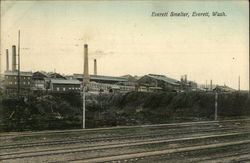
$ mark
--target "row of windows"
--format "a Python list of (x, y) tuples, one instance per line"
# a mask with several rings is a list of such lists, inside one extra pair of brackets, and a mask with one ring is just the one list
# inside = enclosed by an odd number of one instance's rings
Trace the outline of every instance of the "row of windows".
[[(69, 87), (68, 90), (80, 90), (80, 88), (79, 88), (71, 87), (73, 88)], [(66, 91), (66, 88), (64, 87), (63, 86), (62, 91)], [(58, 87), (55, 89), (58, 91), (60, 91), (60, 88)]]
[(133, 87), (121, 86), (120, 85), (120, 89), (123, 90), (135, 90), (135, 88)]
[[(17, 85), (18, 82), (8, 82), (9, 85), (13, 85), (11, 84), (16, 85)], [(26, 85), (30, 85), (30, 82), (21, 82), (21, 84)]]
[[(6, 79), (14, 79), (12, 78), (17, 79), (19, 77), (15, 76), (16, 77), (9, 76), (5, 76)], [(30, 77), (21, 77), (21, 79), (26, 79), (30, 80), (32, 78)]]
[[(113, 86), (109, 84), (104, 84), (90, 83), (90, 87), (93, 88), (103, 89), (107, 90), (109, 88)], [(135, 90), (135, 88), (131, 86), (119, 86), (121, 90), (129, 90), (127, 91), (131, 90)]]

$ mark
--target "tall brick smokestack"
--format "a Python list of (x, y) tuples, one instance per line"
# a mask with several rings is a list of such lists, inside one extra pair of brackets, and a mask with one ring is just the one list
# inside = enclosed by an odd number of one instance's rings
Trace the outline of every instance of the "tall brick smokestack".
[(13, 71), (17, 70), (16, 67), (16, 47), (14, 44), (12, 47), (12, 69)]
[(94, 75), (97, 75), (97, 61), (98, 60), (94, 59)]
[(6, 71), (9, 71), (9, 56), (8, 49), (6, 49)]
[(185, 74), (184, 76), (185, 80), (184, 78), (186, 84), (187, 82), (187, 75)]
[(88, 84), (90, 81), (89, 75), (88, 64), (88, 45), (86, 44), (84, 44), (84, 74), (83, 78), (84, 76), (83, 82), (84, 84)]

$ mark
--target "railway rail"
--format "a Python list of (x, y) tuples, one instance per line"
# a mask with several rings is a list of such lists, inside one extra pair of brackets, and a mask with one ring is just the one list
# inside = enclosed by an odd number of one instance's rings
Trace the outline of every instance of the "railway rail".
[(78, 132), (95, 131), (99, 131), (115, 129), (122, 129), (141, 128), (145, 128), (167, 126), (187, 126), (203, 124), (214, 124), (230, 122), (246, 122), (250, 121), (250, 118), (246, 118), (248, 119), (232, 119), (226, 120), (208, 121), (201, 121), (187, 122), (173, 123), (159, 124), (145, 125), (127, 126), (108, 127), (103, 128), (85, 129), (79, 129), (61, 130), (55, 130), (51, 131), (49, 130), (45, 131), (41, 131), (31, 132), (32, 131), (24, 132), (16, 132), (4, 133), (0, 133), (0, 137), (17, 136), (32, 136), (44, 134), (62, 134), (67, 133)]
[[(224, 153), (212, 157), (206, 156), (201, 156), (201, 158), (191, 158), (186, 160), (192, 162), (198, 161), (208, 162), (221, 159), (234, 159), (233, 155), (238, 158), (242, 158), (241, 161), (250, 159), (250, 139), (249, 141), (250, 134), (249, 119), (233, 120), (205, 122), (198, 122), (171, 124), (149, 125), (140, 127), (136, 126), (134, 131), (133, 127), (111, 128), (87, 130), (77, 132), (78, 134), (83, 133), (83, 137), (78, 137), (70, 136), (65, 140), (61, 137), (57, 140), (40, 141), (36, 142), (36, 139), (29, 139), (32, 141), (27, 143), (11, 142), (0, 146), (0, 162), (28, 162), (33, 160), (37, 161), (54, 162), (62, 161), (79, 162), (135, 162), (144, 162), (158, 160), (165, 160), (169, 159), (178, 160), (178, 154), (199, 151), (210, 151), (215, 149), (234, 148), (234, 147), (241, 148), (237, 153), (230, 154)], [(37, 134), (31, 135), (23, 135), (19, 137), (27, 137), (37, 136)], [(61, 135), (57, 132), (48, 133), (48, 135), (58, 133), (55, 135)], [(94, 134), (90, 137), (84, 137), (89, 133)], [(117, 132), (117, 129), (121, 130), (123, 132)], [(169, 155), (174, 155), (170, 159)], [(64, 135), (64, 131), (60, 133)], [(9, 139), (9, 135), (5, 137)], [(68, 133), (69, 134), (76, 131)]]
[[(222, 147), (235, 145), (246, 144), (250, 144), (250, 140), (245, 140), (244, 141), (230, 142), (226, 143), (210, 144), (212, 145), (194, 146), (188, 147), (173, 149), (169, 149), (157, 151), (153, 151), (140, 153), (136, 153), (120, 155), (109, 156), (107, 157), (94, 158), (88, 159), (84, 159), (84, 162), (87, 163), (99, 162), (118, 161), (122, 161), (134, 159), (138, 160), (142, 158), (145, 159), (146, 157), (153, 156), (166, 155), (164, 154), (177, 153), (184, 152), (188, 151), (201, 150), (213, 148), (217, 148)], [(83, 160), (70, 160), (70, 162), (77, 163), (79, 163), (83, 161)]]
[[(93, 138), (73, 139), (67, 140), (51, 141), (47, 141), (32, 143), (16, 144), (12, 145), (8, 145), (0, 146), (0, 150), (7, 149), (23, 148), (34, 147), (48, 146), (57, 145), (63, 145), (72, 144), (94, 142), (103, 142), (120, 141), (130, 139), (144, 139), (164, 137), (171, 136), (184, 135), (197, 133), (197, 131), (191, 130), (193, 131), (188, 131), (184, 133), (183, 132), (183, 131), (169, 133), (151, 134), (128, 135), (124, 136), (101, 137), (97, 138)], [(213, 132), (221, 132), (225, 133), (229, 132), (233, 132), (236, 130), (231, 128), (226, 127), (222, 127), (218, 129), (211, 128), (213, 129), (202, 129), (198, 132), (201, 134), (204, 133), (202, 134)], [(245, 127), (239, 127), (238, 130), (243, 131), (244, 131)]]
[[(237, 133), (223, 134), (204, 136), (192, 137), (175, 139), (165, 140), (147, 141), (135, 143), (126, 143), (110, 145), (98, 146), (83, 148), (84, 147), (71, 148), (67, 148), (50, 150), (46, 150), (30, 152), (19, 152), (7, 154), (1, 154), (0, 157), (0, 161), (1, 159), (3, 160), (16, 159), (33, 157), (44, 156), (73, 153), (82, 152), (92, 152), (100, 150), (108, 150), (116, 148), (119, 149), (126, 147), (130, 147), (150, 145), (155, 145), (163, 143), (171, 144), (172, 143), (176, 143), (183, 142), (181, 143), (188, 142), (196, 140), (194, 141), (200, 141), (206, 139), (212, 139), (223, 138), (233, 136), (238, 136), (245, 135), (249, 137), (250, 136), (250, 132), (245, 132), (241, 133)], [(150, 150), (151, 149), (147, 150), (150, 151)]]

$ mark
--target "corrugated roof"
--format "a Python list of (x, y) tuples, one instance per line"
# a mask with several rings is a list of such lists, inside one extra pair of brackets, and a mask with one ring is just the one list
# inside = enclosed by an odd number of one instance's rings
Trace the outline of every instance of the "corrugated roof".
[(57, 79), (51, 79), (51, 83), (56, 84), (81, 84), (81, 82), (77, 80), (71, 80)]
[[(6, 71), (5, 70), (4, 75), (10, 75), (17, 76), (18, 75), (18, 71)], [(32, 76), (33, 75), (32, 72), (26, 72), (20, 71), (20, 75), (23, 76)]]
[(178, 80), (167, 77), (163, 75), (148, 74), (147, 76), (148, 76), (155, 79), (160, 80), (161, 80), (170, 84), (175, 85), (181, 85), (177, 82), (180, 82)]
[(227, 86), (216, 86), (217, 87), (213, 89), (215, 90), (226, 91), (236, 91), (236, 90)]
[[(113, 81), (120, 82), (124, 82), (128, 81), (128, 79), (123, 77), (116, 77), (108, 76), (94, 75), (90, 75), (90, 80), (98, 80)], [(73, 74), (74, 79), (75, 78), (82, 79), (83, 77), (83, 75), (81, 74)]]
[(37, 77), (37, 75), (42, 75), (44, 77), (48, 78), (48, 75), (43, 72), (38, 71), (33, 73), (33, 77)]

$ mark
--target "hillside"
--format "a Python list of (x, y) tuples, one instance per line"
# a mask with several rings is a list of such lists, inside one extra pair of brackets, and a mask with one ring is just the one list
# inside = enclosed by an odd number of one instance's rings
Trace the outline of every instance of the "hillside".
[[(87, 96), (86, 115), (86, 124), (87, 128), (101, 127), (106, 126), (128, 125), (149, 124), (186, 121), (209, 120), (213, 120), (214, 116), (214, 103), (215, 99), (213, 93), (198, 92), (180, 93), (150, 93), (133, 92), (125, 94), (107, 94)], [(64, 129), (81, 128), (82, 100), (81, 96), (73, 93), (63, 95), (55, 94), (39, 95), (35, 95), (17, 98), (13, 98), (1, 96), (1, 122), (2, 124), (1, 131), (43, 130), (46, 129)], [(220, 119), (244, 117), (250, 115), (250, 101), (247, 93), (231, 93), (229, 94), (219, 94), (218, 103), (218, 115)]]

